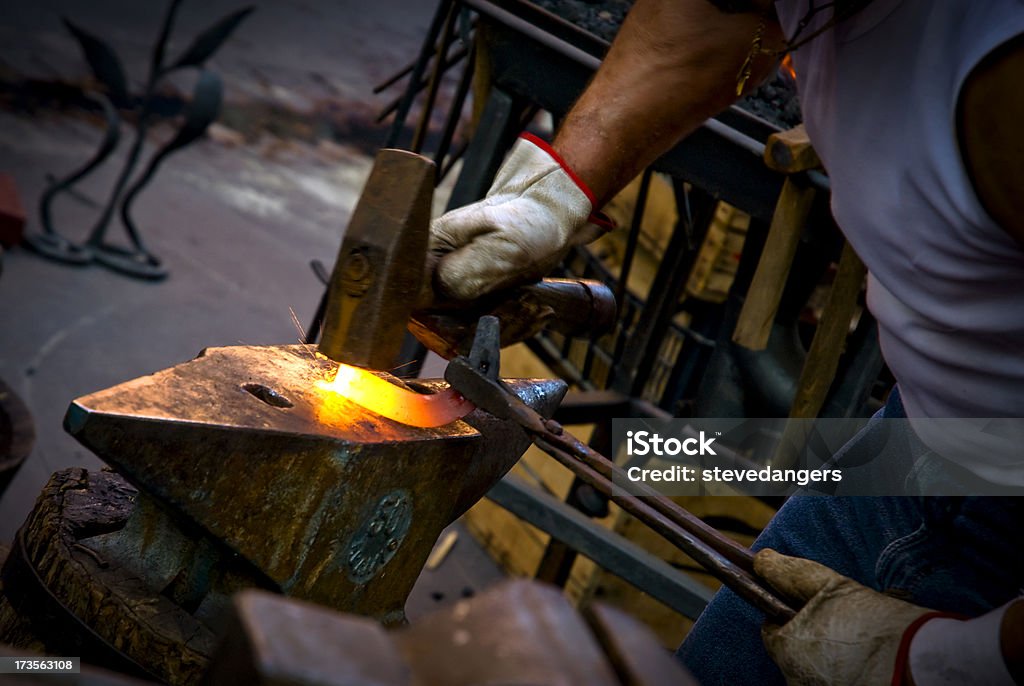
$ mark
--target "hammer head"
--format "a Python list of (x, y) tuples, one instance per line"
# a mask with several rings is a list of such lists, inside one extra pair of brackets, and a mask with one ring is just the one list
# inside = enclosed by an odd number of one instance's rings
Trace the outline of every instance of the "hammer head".
[(392, 369), (397, 362), (407, 323), (424, 284), (432, 198), (435, 175), (433, 163), (425, 157), (401, 150), (385, 149), (380, 151), (345, 233), (328, 287), (324, 325), (318, 350), (332, 360), (371, 369)]

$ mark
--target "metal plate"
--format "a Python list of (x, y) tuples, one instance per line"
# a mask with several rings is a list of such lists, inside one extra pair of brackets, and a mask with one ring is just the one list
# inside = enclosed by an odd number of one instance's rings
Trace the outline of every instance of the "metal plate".
[(412, 521), (413, 513), (412, 497), (408, 491), (398, 490), (387, 495), (378, 502), (371, 516), (366, 520), (353, 537), (346, 554), (346, 560), (349, 571), (349, 579), (358, 584), (364, 584), (374, 578), (395, 555), (404, 540)]

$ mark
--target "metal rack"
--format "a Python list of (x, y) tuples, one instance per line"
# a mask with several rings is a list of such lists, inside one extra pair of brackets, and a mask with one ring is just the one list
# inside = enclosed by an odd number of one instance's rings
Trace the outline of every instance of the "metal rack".
[[(708, 121), (645, 171), (617, 285), (621, 314), (615, 331), (593, 341), (542, 334), (528, 343), (532, 350), (558, 374), (579, 388), (563, 404), (559, 418), (567, 423), (582, 417), (599, 422), (591, 443), (604, 453), (610, 446), (610, 417), (670, 415), (685, 396), (695, 394), (709, 371), (737, 366), (728, 333), (754, 270), (785, 176), (762, 163), (766, 139), (779, 128), (735, 106)], [(484, 196), (509, 147), (539, 109), (549, 112), (556, 124), (566, 115), (609, 49), (609, 43), (525, 0), (441, 0), (417, 61), (407, 67), (408, 87), (392, 108), (396, 115), (387, 144), (403, 145), (407, 119), (420, 92), (425, 92), (410, 146), (419, 153), (426, 147), (426, 132), (447, 68), (463, 65), (434, 155), (442, 177), (460, 157), (463, 165), (447, 207), (460, 207)], [(647, 564), (628, 541), (606, 537), (576, 511), (600, 516), (607, 504), (576, 483), (566, 504), (508, 478), (488, 495), (494, 501), (558, 539), (548, 550), (537, 577), (564, 583), (577, 550), (692, 618), (708, 598), (706, 589), (696, 588), (681, 574), (661, 569), (630, 578), (632, 564)], [(723, 200), (751, 216), (750, 229), (729, 302), (705, 314), (702, 324), (689, 328), (674, 320), (687, 279), (718, 202)], [(671, 176), (679, 218), (645, 301), (624, 287), (633, 262), (651, 171)], [(804, 172), (802, 181), (823, 190), (800, 254), (813, 268), (791, 280), (782, 310), (789, 309), (793, 322), (809, 291), (838, 252), (839, 241), (827, 207), (828, 178), (818, 171)], [(573, 251), (562, 266), (563, 273), (615, 282), (614, 276), (584, 247)], [(452, 145), (470, 88), (476, 100), (475, 131), (465, 146)], [(786, 383), (787, 371), (780, 367), (766, 370), (767, 377)], [(871, 335), (862, 335), (863, 346), (862, 357), (871, 358)], [(751, 357), (763, 366), (774, 364), (768, 352)], [(486, 84), (472, 84), (474, 72), (484, 75)], [(735, 383), (735, 377), (710, 382)], [(859, 396), (851, 390), (849, 404)]]

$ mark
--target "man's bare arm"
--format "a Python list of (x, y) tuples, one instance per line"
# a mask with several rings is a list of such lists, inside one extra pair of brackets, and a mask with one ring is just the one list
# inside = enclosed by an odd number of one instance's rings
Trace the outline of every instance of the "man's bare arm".
[[(600, 207), (643, 169), (707, 119), (736, 101), (737, 76), (760, 25), (763, 21), (762, 47), (772, 49), (783, 45), (781, 30), (771, 14), (770, 2), (761, 2), (765, 14), (726, 14), (715, 8), (708, 0), (637, 0), (593, 81), (570, 112), (555, 139), (554, 147), (594, 193)], [(759, 83), (774, 65), (775, 60), (762, 54), (756, 61), (747, 89)]]
[[(434, 288), (448, 297), (471, 300), (485, 293), (540, 278), (563, 259), (572, 246), (589, 242), (609, 226), (593, 213), (648, 164), (710, 116), (724, 108), (736, 98), (737, 75), (761, 26), (763, 45), (775, 47), (781, 42), (777, 25), (758, 14), (723, 14), (707, 0), (637, 0), (598, 74), (568, 116), (556, 138), (555, 149), (535, 137), (523, 136), (516, 142), (484, 199), (447, 213), (431, 223), (430, 250), (439, 257), (433, 275)], [(751, 73), (750, 86), (759, 81), (774, 60), (761, 56)]]

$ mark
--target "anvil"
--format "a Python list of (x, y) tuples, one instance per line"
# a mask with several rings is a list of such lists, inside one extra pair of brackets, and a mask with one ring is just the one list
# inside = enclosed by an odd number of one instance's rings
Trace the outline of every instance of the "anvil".
[[(380, 370), (396, 367), (405, 327), (425, 285), (425, 259), (434, 173), (429, 159), (387, 149), (380, 154), (347, 231), (322, 309), (327, 316), (319, 349), (302, 346), (208, 348), (193, 360), (75, 400), (65, 416), (65, 429), (139, 489), (137, 493), (112, 474), (56, 473), (18, 534), (14, 550), (3, 567), (5, 588), (26, 588), (21, 612), (32, 621), (42, 643), (84, 645), (69, 652), (122, 670), (124, 664), (171, 684), (195, 683), (208, 660), (214, 636), (228, 615), (231, 595), (244, 588), (260, 588), (395, 624), (404, 621), (404, 604), (441, 530), (483, 496), (513, 465), (531, 442), (519, 425), (477, 410), (442, 380), (401, 381)], [(503, 310), (528, 322), (563, 308), (574, 315), (558, 318), (591, 329), (614, 312), (614, 304), (594, 286), (573, 282), (533, 290), (526, 311), (512, 305)], [(510, 380), (509, 387), (531, 408), (550, 417), (567, 389), (561, 380)], [(444, 351), (458, 352), (458, 342), (471, 331), (449, 310), (419, 324)]]
[[(342, 610), (376, 617), (386, 622), (401, 621), (403, 604), (441, 530), (477, 501), (519, 458), (531, 441), (520, 427), (479, 410), (438, 429), (415, 428), (386, 419), (316, 385), (337, 365), (301, 345), (291, 346), (208, 348), (192, 361), (74, 400), (65, 417), (66, 430), (138, 487), (157, 506), (137, 508), (148, 517), (169, 517), (183, 531), (200, 531), (225, 560), (241, 557), (262, 586)], [(561, 380), (511, 380), (510, 385), (529, 406), (550, 417), (567, 389)], [(188, 579), (193, 586), (184, 593), (197, 607), (212, 588), (211, 576), (187, 568), (201, 563), (182, 559), (176, 575), (172, 564), (164, 579)], [(444, 380), (419, 380), (411, 387), (428, 394), (448, 387)], [(145, 559), (146, 534), (132, 539), (139, 559)], [(144, 532), (157, 526), (152, 523), (125, 528)]]

